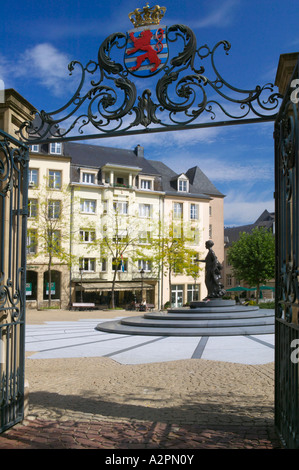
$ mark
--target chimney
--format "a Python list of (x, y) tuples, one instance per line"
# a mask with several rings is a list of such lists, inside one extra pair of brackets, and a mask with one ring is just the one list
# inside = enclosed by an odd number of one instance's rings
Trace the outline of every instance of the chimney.
[(141, 157), (144, 158), (144, 147), (143, 147), (138, 144), (136, 148), (135, 147), (135, 152), (137, 156), (137, 157)]

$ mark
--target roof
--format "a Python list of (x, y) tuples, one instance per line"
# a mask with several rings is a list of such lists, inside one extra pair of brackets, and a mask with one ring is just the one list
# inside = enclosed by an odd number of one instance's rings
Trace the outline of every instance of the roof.
[(209, 195), (215, 196), (219, 196), (224, 197), (224, 196), (214, 185), (198, 166), (195, 166), (187, 171), (185, 174), (189, 179), (190, 185), (194, 191), (194, 192), (198, 192), (199, 191)]
[(157, 175), (160, 173), (153, 167), (151, 165), (148, 160), (143, 157), (138, 156), (134, 150), (130, 150), (108, 147), (84, 144), (68, 142), (64, 142), (64, 151), (65, 155), (70, 155), (72, 160), (72, 165), (100, 168), (107, 164), (118, 164), (123, 166), (136, 167), (141, 168), (141, 172), (146, 174)]
[(219, 191), (217, 189), (204, 173), (197, 166), (188, 170), (187, 172), (178, 174), (171, 169), (161, 161), (149, 160), (152, 166), (154, 166), (160, 174), (162, 178), (163, 191), (170, 195), (178, 194), (177, 187), (177, 178), (184, 174), (188, 177), (189, 181), (189, 192), (181, 194), (185, 196), (194, 197), (219, 196), (224, 197), (224, 195)]
[[(63, 155), (71, 158), (71, 166), (76, 173), (78, 167), (94, 168), (99, 170), (106, 165), (118, 165), (131, 168), (140, 169), (140, 173), (156, 177), (156, 187), (167, 195), (174, 196), (192, 197), (209, 199), (215, 196), (224, 197), (224, 195), (218, 190), (204, 173), (196, 166), (183, 173), (178, 174), (161, 161), (146, 159), (144, 156), (144, 149), (139, 145), (133, 150), (124, 149), (72, 142), (65, 142), (63, 145)], [(177, 179), (185, 174), (189, 181), (189, 192), (179, 192), (177, 189)], [(41, 146), (41, 153), (47, 153), (47, 144)], [(76, 178), (75, 173), (72, 171), (72, 177)]]
[(240, 238), (240, 233), (250, 233), (254, 228), (259, 227), (264, 227), (268, 229), (272, 229), (274, 224), (275, 218), (275, 213), (269, 213), (266, 209), (253, 224), (243, 225), (244, 226), (230, 227), (224, 228), (224, 240), (227, 246), (229, 246)]

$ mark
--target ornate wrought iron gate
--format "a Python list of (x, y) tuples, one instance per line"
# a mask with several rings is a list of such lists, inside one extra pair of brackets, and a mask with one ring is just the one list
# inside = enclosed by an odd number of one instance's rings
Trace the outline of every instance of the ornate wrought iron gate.
[(279, 432), (289, 448), (299, 448), (299, 316), (299, 223), (298, 219), (299, 199), (299, 123), (298, 118), (299, 108), (294, 86), (299, 78), (299, 66), (297, 62), (290, 85), (286, 93), (275, 123), (275, 193), (276, 205), (275, 209), (276, 217), (276, 326), (275, 371), (275, 407), (276, 425)]
[(24, 409), (24, 369), (25, 353), (24, 346), (25, 324), (25, 274), (26, 252), (26, 237), (28, 178), (28, 170), (29, 154), (27, 146), (0, 130), (0, 264), (0, 433), (23, 419)]
[[(76, 60), (69, 64), (70, 73), (76, 68), (81, 70), (81, 80), (72, 98), (61, 108), (51, 113), (43, 111), (37, 113), (35, 122), (25, 121), (20, 128), (20, 138), (27, 143), (63, 142), (69, 140), (81, 140), (177, 130), (275, 121), (276, 247), (276, 372), (275, 408), (277, 428), (289, 447), (299, 448), (299, 285), (299, 235), (298, 214), (299, 202), (298, 161), (299, 157), (298, 104), (292, 98), (294, 89), (290, 87), (277, 115), (281, 97), (271, 83), (248, 90), (238, 89), (224, 80), (215, 65), (215, 53), (222, 47), (227, 54), (231, 45), (226, 41), (221, 41), (211, 48), (206, 44), (198, 48), (195, 34), (186, 25), (158, 26), (164, 14), (155, 10), (144, 7), (144, 20), (139, 24), (129, 16), (135, 27), (132, 32), (112, 34), (100, 45), (97, 62), (90, 60), (85, 66)], [(1, 345), (0, 432), (22, 419), (24, 396), (24, 342), (26, 227), (28, 150), (26, 146), (0, 131), (0, 251), (0, 335)], [(139, 40), (146, 41), (153, 57), (151, 65), (144, 68), (139, 61), (131, 63), (131, 53), (138, 49)], [(148, 78), (160, 74), (156, 87), (139, 90), (130, 77)], [(180, 53), (175, 49), (175, 56), (171, 57), (171, 46), (178, 41)], [(203, 64), (210, 59), (211, 78)], [(150, 46), (149, 33), (156, 39), (156, 46)], [(292, 80), (299, 79), (298, 64)], [(65, 130), (59, 126), (67, 120), (69, 124)], [(234, 113), (229, 109), (232, 104), (236, 107)], [(95, 132), (84, 135), (90, 128)], [(137, 8), (137, 18), (142, 18)]]

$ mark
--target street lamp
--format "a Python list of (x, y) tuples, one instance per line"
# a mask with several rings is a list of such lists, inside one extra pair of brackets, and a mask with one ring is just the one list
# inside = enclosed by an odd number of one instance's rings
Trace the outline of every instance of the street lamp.
[(80, 293), (81, 303), (83, 303), (83, 290), (82, 279), (83, 267), (80, 267), (79, 270), (81, 277), (81, 286)]
[(141, 300), (140, 304), (142, 304), (143, 298), (143, 283), (144, 269), (142, 269), (140, 270), (141, 280)]

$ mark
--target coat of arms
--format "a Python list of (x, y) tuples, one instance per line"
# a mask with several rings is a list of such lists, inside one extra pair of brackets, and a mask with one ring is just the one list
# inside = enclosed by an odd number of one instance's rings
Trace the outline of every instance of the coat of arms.
[(138, 9), (128, 15), (130, 19), (136, 27), (128, 32), (127, 45), (125, 55), (125, 65), (128, 71), (134, 75), (140, 77), (147, 77), (156, 73), (166, 65), (168, 57), (168, 49), (166, 37), (166, 26), (160, 26), (159, 23), (166, 9), (158, 6), (151, 8), (147, 6), (141, 11)]

